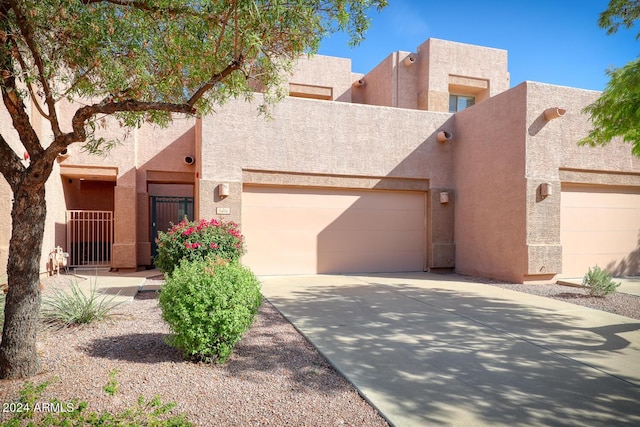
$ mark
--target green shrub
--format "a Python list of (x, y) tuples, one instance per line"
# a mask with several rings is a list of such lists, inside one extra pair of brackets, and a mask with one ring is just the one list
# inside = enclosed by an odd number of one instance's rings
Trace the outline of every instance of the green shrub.
[(614, 282), (610, 274), (596, 265), (593, 269), (591, 267), (583, 278), (582, 285), (588, 289), (591, 296), (603, 297), (609, 294), (616, 292), (616, 289), (620, 286), (620, 282)]
[(94, 282), (90, 287), (88, 295), (83, 291), (76, 280), (72, 280), (69, 284), (68, 289), (58, 287), (53, 289), (53, 294), (43, 296), (40, 317), (45, 324), (62, 327), (85, 324), (104, 319), (110, 315), (112, 310), (123, 302), (113, 301), (117, 295), (108, 297), (97, 292), (97, 284)]
[(10, 414), (10, 418), (1, 424), (2, 426), (13, 427), (28, 426), (32, 427), (69, 426), (117, 426), (140, 427), (146, 426), (167, 427), (189, 427), (194, 425), (183, 414), (175, 415), (169, 415), (170, 411), (177, 405), (173, 403), (162, 403), (158, 395), (150, 400), (140, 396), (136, 404), (120, 413), (114, 413), (106, 411), (98, 412), (87, 411), (88, 402), (74, 400), (66, 402), (55, 399), (45, 402), (41, 398), (42, 393), (51, 382), (47, 381), (37, 386), (32, 383), (27, 381), (19, 392), (19, 399), (14, 402), (4, 402), (5, 412)]
[(234, 345), (240, 340), (243, 334), (250, 326), (262, 301), (259, 282), (250, 270), (237, 262), (215, 261), (208, 259), (201, 261), (183, 261), (167, 280), (160, 293), (159, 300), (163, 318), (169, 325), (173, 333), (167, 340), (168, 344), (182, 351), (185, 357), (195, 361), (216, 362), (223, 363), (231, 353)]
[(208, 221), (203, 219), (199, 222), (190, 222), (185, 219), (166, 232), (159, 232), (156, 240), (157, 246), (157, 255), (154, 260), (155, 266), (165, 274), (170, 275), (183, 259), (194, 261), (217, 257), (236, 262), (244, 252), (244, 239), (236, 223), (221, 221), (214, 219)]

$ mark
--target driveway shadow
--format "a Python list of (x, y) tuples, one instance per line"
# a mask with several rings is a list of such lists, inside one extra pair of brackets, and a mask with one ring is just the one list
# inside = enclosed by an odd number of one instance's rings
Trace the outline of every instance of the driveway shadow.
[(424, 288), (401, 282), (392, 285), (372, 277), (369, 284), (356, 284), (357, 280), (347, 280), (348, 284), (329, 286), (317, 285), (292, 287), (282, 293), (272, 284), (267, 294), (271, 302), (394, 424), (442, 425), (640, 425), (640, 388), (635, 379), (609, 373), (595, 365), (581, 361), (580, 357), (605, 361), (612, 353), (628, 351), (632, 343), (622, 335), (640, 329), (640, 322), (591, 328), (578, 327), (574, 316), (556, 310), (515, 303), (511, 300), (475, 292), (451, 289), (452, 285)]

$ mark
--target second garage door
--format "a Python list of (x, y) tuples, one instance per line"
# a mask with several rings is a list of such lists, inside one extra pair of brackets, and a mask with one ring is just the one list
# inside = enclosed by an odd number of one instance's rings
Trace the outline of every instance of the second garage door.
[(589, 268), (597, 264), (616, 275), (640, 275), (640, 266), (638, 256), (640, 250), (638, 238), (640, 230), (640, 190), (628, 187), (603, 187), (563, 184), (561, 196), (561, 239), (563, 254), (563, 270), (562, 277), (582, 277)]
[(324, 189), (297, 187), (270, 187), (245, 185), (243, 193), (242, 204), (242, 230), (246, 238), (247, 252), (242, 261), (257, 274), (299, 274), (422, 271), (425, 267), (426, 253), (425, 214), (426, 192)]

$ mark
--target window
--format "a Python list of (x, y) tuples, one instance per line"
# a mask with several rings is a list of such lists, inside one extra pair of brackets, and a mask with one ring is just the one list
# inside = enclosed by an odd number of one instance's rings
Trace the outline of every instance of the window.
[(449, 95), (449, 112), (454, 113), (465, 109), (474, 105), (475, 103), (475, 97), (471, 96), (457, 95)]

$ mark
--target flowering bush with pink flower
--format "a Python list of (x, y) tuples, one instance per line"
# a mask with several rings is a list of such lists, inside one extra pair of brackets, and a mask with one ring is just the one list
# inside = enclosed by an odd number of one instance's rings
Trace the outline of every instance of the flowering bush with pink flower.
[(190, 222), (186, 218), (166, 232), (159, 232), (156, 240), (157, 246), (157, 255), (154, 261), (157, 268), (167, 275), (171, 275), (175, 268), (179, 266), (182, 260), (197, 261), (209, 258), (214, 259), (218, 258), (230, 261), (237, 261), (245, 251), (244, 246), (244, 238), (235, 222), (227, 222), (215, 219), (207, 220), (202, 219), (198, 222)]

